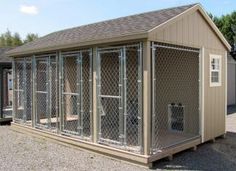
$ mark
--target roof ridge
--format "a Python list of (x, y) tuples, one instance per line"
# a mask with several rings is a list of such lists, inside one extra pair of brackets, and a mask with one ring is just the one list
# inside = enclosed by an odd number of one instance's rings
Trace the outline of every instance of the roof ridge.
[(192, 7), (200, 3), (190, 3), (192, 4), (177, 6), (170, 7), (168, 8), (164, 8), (156, 10), (149, 11), (145, 12), (141, 12), (136, 14), (126, 15), (128, 16), (123, 16), (111, 19), (104, 20), (92, 23), (86, 24), (85, 24), (78, 26), (67, 28), (61, 30), (55, 31), (51, 33), (47, 34), (42, 37), (44, 37), (48, 35), (49, 35), (62, 32), (67, 31), (74, 29), (81, 28), (81, 27), (85, 27), (98, 24), (103, 23), (104, 23), (116, 20), (123, 19), (129, 17), (133, 17), (147, 14), (152, 13), (164, 11), (169, 10), (180, 8), (189, 7), (187, 6)]

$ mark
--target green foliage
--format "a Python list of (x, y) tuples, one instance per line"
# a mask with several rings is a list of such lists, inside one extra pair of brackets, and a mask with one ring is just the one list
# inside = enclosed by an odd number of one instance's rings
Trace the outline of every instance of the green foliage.
[(24, 43), (27, 43), (32, 41), (38, 38), (38, 34), (30, 33), (28, 33), (25, 40), (24, 39)]
[(236, 42), (236, 11), (235, 11), (230, 14), (221, 16), (222, 17), (218, 17), (211, 15), (213, 14), (209, 14), (209, 15), (212, 19), (216, 25), (228, 41), (231, 45), (235, 44)]
[(23, 43), (19, 34), (20, 33), (15, 33), (12, 40), (12, 45), (14, 46), (18, 46), (23, 44)]
[(19, 34), (19, 33), (15, 32), (17, 33), (12, 34), (11, 31), (7, 30), (6, 32), (0, 35), (0, 47), (10, 47), (19, 46), (32, 41), (38, 38), (38, 35), (36, 34), (31, 33), (27, 34), (26, 38), (24, 39), (26, 40), (22, 40)]

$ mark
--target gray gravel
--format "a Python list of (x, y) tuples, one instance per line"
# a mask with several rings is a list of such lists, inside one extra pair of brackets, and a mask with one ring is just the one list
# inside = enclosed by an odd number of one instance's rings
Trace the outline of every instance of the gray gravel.
[[(67, 147), (50, 141), (37, 138), (10, 130), (10, 126), (0, 126), (0, 170), (8, 171), (13, 170), (53, 170), (77, 170), (81, 171), (86, 170), (97, 170), (95, 171), (104, 170), (120, 170), (124, 171), (128, 170), (143, 171), (148, 169), (108, 158), (101, 155), (90, 152)], [(170, 162), (163, 160), (156, 163), (153, 170), (215, 170), (236, 170), (236, 133), (228, 133), (226, 139), (217, 139), (216, 143), (207, 143), (199, 146), (197, 151), (195, 152), (188, 150), (184, 152), (174, 155), (174, 160)]]

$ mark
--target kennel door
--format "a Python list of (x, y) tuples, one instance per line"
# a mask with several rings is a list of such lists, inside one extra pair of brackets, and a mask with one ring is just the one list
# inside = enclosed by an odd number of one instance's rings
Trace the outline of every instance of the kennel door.
[(114, 49), (116, 50), (104, 51), (98, 51), (98, 74), (97, 81), (98, 99), (99, 129), (99, 142), (103, 143), (114, 144), (119, 145), (122, 141), (122, 130), (124, 121), (123, 114), (123, 86), (122, 82), (123, 78), (123, 66), (122, 49)]
[(50, 113), (49, 109), (50, 105), (49, 90), (50, 90), (49, 73), (50, 61), (49, 57), (44, 57), (46, 58), (42, 58), (36, 59), (36, 103), (36, 127), (47, 128), (51, 127), (50, 126), (50, 118), (49, 113)]
[(39, 128), (45, 128), (54, 131), (58, 128), (58, 122), (57, 105), (57, 101), (54, 99), (57, 99), (57, 82), (56, 84), (57, 76), (57, 66), (56, 59), (54, 55), (50, 56), (46, 56), (44, 57), (37, 57), (36, 60), (36, 66), (35, 89), (36, 89), (35, 93), (36, 99), (35, 97), (36, 107), (35, 126)]
[(81, 104), (82, 84), (83, 80), (82, 79), (82, 57), (81, 53), (77, 53), (79, 54), (63, 55), (62, 62), (62, 96), (63, 101), (62, 106), (63, 111), (62, 124), (62, 132), (68, 134), (77, 135), (82, 136), (83, 130), (83, 120), (83, 116), (81, 110)]

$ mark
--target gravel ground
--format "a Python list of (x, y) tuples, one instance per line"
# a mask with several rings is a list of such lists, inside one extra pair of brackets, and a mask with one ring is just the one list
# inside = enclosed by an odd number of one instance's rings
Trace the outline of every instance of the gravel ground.
[[(55, 170), (59, 171), (64, 170), (77, 170), (81, 171), (86, 170), (97, 170), (95, 171), (104, 170), (120, 170), (124, 171), (128, 170), (143, 171), (148, 169), (130, 164), (120, 161), (114, 160), (104, 156), (86, 151), (76, 149), (63, 146), (53, 142), (37, 138), (10, 130), (10, 126), (0, 126), (0, 170), (8, 171), (29, 170)], [(213, 171), (222, 170), (236, 170), (236, 132), (227, 133), (227, 139), (217, 139), (215, 143), (206, 143), (199, 146), (196, 152), (190, 150), (174, 155), (174, 159), (170, 162), (165, 160), (158, 161), (154, 166), (154, 170), (215, 170)]]

